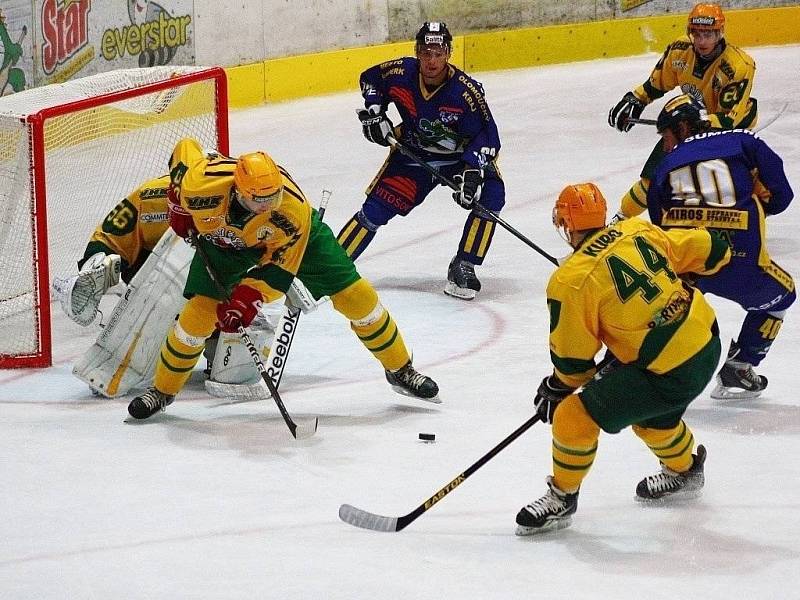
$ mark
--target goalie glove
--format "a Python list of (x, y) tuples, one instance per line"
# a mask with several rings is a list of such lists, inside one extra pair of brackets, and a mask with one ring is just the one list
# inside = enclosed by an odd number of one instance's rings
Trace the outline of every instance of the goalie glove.
[(632, 92), (628, 92), (623, 97), (609, 112), (608, 120), (608, 124), (622, 132), (627, 132), (633, 127), (634, 123), (629, 122), (629, 118), (638, 119), (641, 115), (645, 107), (645, 103), (638, 99)]
[(483, 181), (483, 175), (481, 170), (469, 167), (466, 167), (460, 175), (456, 175), (454, 179), (459, 186), (459, 189), (453, 193), (453, 198), (458, 205), (468, 210), (472, 209), (475, 202), (477, 202), (480, 198)]
[(562, 400), (572, 393), (574, 389), (561, 382), (554, 374), (543, 379), (537, 391), (534, 401), (536, 412), (544, 423), (552, 423), (553, 417), (555, 410)]
[(259, 291), (246, 285), (239, 284), (234, 289), (229, 300), (221, 302), (217, 307), (218, 328), (225, 333), (237, 332), (240, 326), (247, 327), (252, 323), (258, 313), (263, 301), (263, 297)]
[(76, 323), (84, 327), (90, 325), (97, 315), (101, 298), (109, 288), (117, 284), (120, 280), (121, 262), (121, 256), (114, 254), (107, 255), (101, 252), (90, 257), (83, 265), (78, 275), (64, 279), (55, 277), (52, 285), (54, 293), (54, 297), (58, 298), (66, 315)]
[(369, 141), (382, 146), (390, 146), (388, 139), (393, 129), (393, 124), (388, 118), (384, 110), (378, 105), (372, 105), (365, 109), (358, 110), (358, 116), (362, 125), (362, 132), (365, 138)]

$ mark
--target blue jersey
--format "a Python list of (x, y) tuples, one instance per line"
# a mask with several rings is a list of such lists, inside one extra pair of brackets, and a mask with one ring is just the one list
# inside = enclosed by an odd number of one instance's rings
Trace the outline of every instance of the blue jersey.
[(379, 104), (385, 110), (390, 102), (395, 105), (402, 119), (398, 135), (400, 140), (413, 149), (426, 161), (462, 161), (476, 168), (492, 168), (500, 147), (499, 136), (495, 122), (485, 98), (482, 85), (462, 71), (448, 64), (448, 78), (434, 90), (426, 89), (419, 72), (419, 63), (416, 58), (406, 57), (373, 66), (361, 74), (360, 83), (366, 107)]
[[(658, 164), (648, 192), (647, 203), (651, 221), (664, 227), (704, 227), (717, 231), (727, 239), (733, 250), (732, 266), (739, 263), (767, 266), (771, 263), (764, 243), (764, 220), (766, 215), (779, 213), (787, 208), (793, 197), (792, 190), (784, 172), (782, 160), (767, 144), (751, 131), (737, 129), (698, 134), (683, 141)], [(757, 172), (758, 178), (770, 192), (770, 198), (760, 199), (754, 195), (754, 176)]]

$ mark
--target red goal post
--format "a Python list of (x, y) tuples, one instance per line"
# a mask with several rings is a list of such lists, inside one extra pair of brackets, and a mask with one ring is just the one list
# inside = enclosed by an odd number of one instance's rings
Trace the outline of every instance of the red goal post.
[(52, 365), (52, 347), (50, 282), (54, 276), (74, 273), (92, 232), (114, 206), (145, 180), (166, 174), (169, 157), (177, 140), (194, 136), (204, 148), (229, 152), (227, 94), (227, 81), (224, 69), (169, 66), (114, 71), (24, 91), (0, 98), (0, 368), (45, 367)]

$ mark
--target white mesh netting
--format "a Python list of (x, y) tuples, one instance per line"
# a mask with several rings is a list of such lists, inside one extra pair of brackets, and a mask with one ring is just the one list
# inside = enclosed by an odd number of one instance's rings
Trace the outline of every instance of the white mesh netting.
[[(47, 219), (48, 279), (73, 273), (92, 232), (110, 210), (143, 181), (166, 173), (168, 160), (176, 141), (188, 136), (198, 139), (204, 148), (218, 147), (216, 82), (211, 78), (189, 83), (182, 82), (180, 75), (203, 70), (191, 67), (158, 67), (115, 71), (55, 85), (47, 86), (0, 98), (0, 332), (0, 364), (9, 363), (8, 357), (36, 355), (41, 352), (38, 330), (50, 324), (40, 321), (36, 283), (37, 259), (35, 229), (35, 198), (31, 191), (34, 173), (44, 175)], [(118, 101), (91, 101), (86, 108), (44, 120), (44, 165), (33, 165), (29, 116), (47, 108), (141, 87), (168, 79), (175, 83), (167, 89)]]

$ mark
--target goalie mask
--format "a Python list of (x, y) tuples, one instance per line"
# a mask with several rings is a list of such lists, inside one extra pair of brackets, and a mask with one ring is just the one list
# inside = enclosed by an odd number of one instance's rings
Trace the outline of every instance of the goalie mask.
[(555, 226), (568, 242), (572, 245), (572, 233), (581, 232), (605, 227), (607, 204), (605, 198), (594, 183), (583, 183), (567, 186), (561, 191), (553, 209), (553, 222)]
[(260, 214), (277, 209), (281, 202), (283, 193), (283, 181), (282, 176), (276, 164), (266, 153), (260, 151), (241, 155), (238, 160), (234, 172), (234, 182), (241, 204), (252, 213)]

